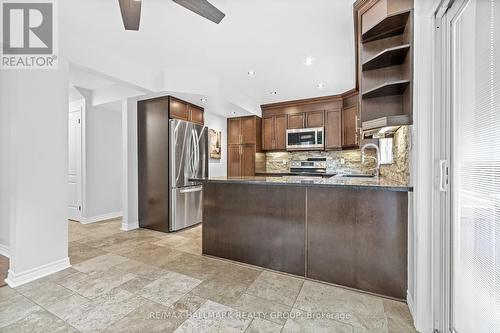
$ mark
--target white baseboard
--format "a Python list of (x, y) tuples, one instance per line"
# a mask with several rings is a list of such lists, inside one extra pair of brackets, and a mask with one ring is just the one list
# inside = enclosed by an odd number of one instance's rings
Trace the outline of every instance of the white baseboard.
[(122, 224), (121, 230), (124, 231), (129, 231), (134, 230), (139, 228), (139, 224), (138, 221), (135, 221), (133, 222), (126, 223), (124, 221)]
[(122, 217), (122, 213), (121, 211), (119, 212), (114, 212), (106, 214), (89, 217), (82, 217), (82, 218), (80, 222), (83, 224), (87, 224), (104, 221), (107, 220), (114, 219)]
[(415, 317), (414, 306), (414, 302), (412, 296), (408, 291), (407, 294), (407, 304), (411, 315), (413, 319), (414, 324), (415, 322)]
[(19, 273), (15, 273), (9, 268), (7, 280), (6, 278), (5, 282), (12, 288), (14, 288), (46, 276), (57, 272), (65, 269), (71, 267), (69, 257), (47, 264)]
[(3, 244), (0, 244), (0, 255), (4, 256), (5, 257), (10, 258), (10, 248), (7, 246)]

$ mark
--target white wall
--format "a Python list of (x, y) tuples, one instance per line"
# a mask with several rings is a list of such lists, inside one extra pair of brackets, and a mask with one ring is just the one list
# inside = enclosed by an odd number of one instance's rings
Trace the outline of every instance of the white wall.
[[(0, 106), (2, 117), (2, 133), (5, 125), (8, 129), (8, 134), (2, 134), (1, 156), (2, 192), (1, 198), (2, 220), (7, 218), (9, 222), (10, 268), (7, 281), (13, 287), (65, 268), (69, 266), (68, 251), (67, 197), (68, 129), (68, 73), (67, 68), (60, 57), (60, 70), (38, 70), (2, 71), (0, 78)], [(9, 119), (3, 124), (6, 111)], [(8, 213), (2, 211), (8, 206)]]
[[(9, 185), (11, 174), (9, 168), (9, 155), (10, 145), (11, 125), (7, 100), (3, 98), (3, 93), (0, 98), (0, 255), (9, 256), (9, 248), (10, 242), (9, 238), (10, 230), (9, 225), (10, 219), (9, 212), (10, 214), (9, 199), (11, 195)], [(0, 95), (4, 89), (3, 86), (4, 80), (0, 80)]]
[(227, 118), (210, 112), (205, 110), (205, 125), (210, 129), (219, 130), (222, 132), (221, 139), (221, 155), (222, 155), (220, 160), (214, 159), (209, 159), (209, 177), (226, 176), (227, 174)]
[(99, 107), (87, 107), (85, 119), (86, 139), (86, 150), (85, 154), (86, 164), (86, 195), (84, 211), (86, 220), (98, 216), (107, 215), (113, 213), (120, 213), (122, 210), (122, 134), (121, 113), (109, 110)]

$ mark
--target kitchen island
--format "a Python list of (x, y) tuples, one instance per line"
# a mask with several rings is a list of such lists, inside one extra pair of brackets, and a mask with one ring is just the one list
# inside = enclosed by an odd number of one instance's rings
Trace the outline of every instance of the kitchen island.
[(400, 299), (406, 298), (407, 280), (408, 191), (412, 191), (412, 187), (382, 178), (349, 178), (343, 177), (319, 178), (287, 177), (219, 177), (196, 180), (204, 182), (203, 241), (203, 254), (228, 259), (288, 273)]

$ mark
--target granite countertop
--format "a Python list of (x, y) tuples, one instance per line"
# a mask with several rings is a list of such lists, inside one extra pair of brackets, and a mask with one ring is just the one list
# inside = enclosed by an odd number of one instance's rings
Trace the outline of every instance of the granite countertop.
[(347, 187), (357, 189), (380, 189), (393, 191), (412, 192), (414, 187), (384, 177), (370, 178), (355, 178), (336, 176), (328, 178), (314, 177), (292, 176), (267, 177), (263, 176), (255, 176), (253, 177), (215, 177), (195, 179), (190, 180), (194, 181), (220, 183), (229, 183), (267, 185), (288, 185), (311, 186), (321, 186), (343, 188)]
[(272, 177), (275, 176), (305, 176), (326, 177), (331, 177), (336, 175), (338, 173), (323, 173), (325, 174), (320, 173), (316, 173), (310, 172), (312, 173), (302, 172), (303, 173), (295, 172), (256, 172), (256, 176)]

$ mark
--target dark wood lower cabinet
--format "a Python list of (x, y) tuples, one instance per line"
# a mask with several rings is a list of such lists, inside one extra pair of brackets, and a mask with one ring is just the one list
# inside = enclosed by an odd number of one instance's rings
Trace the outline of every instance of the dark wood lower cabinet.
[(407, 253), (408, 192), (372, 189), (346, 189), (334, 187), (283, 185), (240, 184), (208, 181), (204, 186), (204, 199), (203, 254), (215, 256), (289, 273), (400, 299), (406, 299), (407, 281)]
[(255, 176), (255, 170), (256, 150), (255, 145), (228, 145), (228, 176), (230, 177)]

